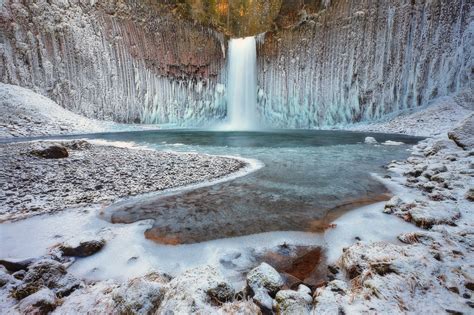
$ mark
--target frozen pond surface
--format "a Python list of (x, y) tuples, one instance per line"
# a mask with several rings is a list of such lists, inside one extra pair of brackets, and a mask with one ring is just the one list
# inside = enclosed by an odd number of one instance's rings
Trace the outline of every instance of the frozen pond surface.
[(130, 223), (145, 219), (154, 219), (154, 227), (146, 232), (147, 237), (161, 243), (168, 244), (194, 243), (209, 240), (275, 231), (319, 232), (324, 226), (328, 212), (342, 207), (351, 208), (383, 199), (387, 189), (372, 177), (371, 173), (383, 174), (385, 164), (393, 160), (407, 158), (409, 146), (417, 142), (417, 138), (394, 135), (373, 135), (380, 143), (388, 140), (405, 143), (405, 145), (369, 145), (362, 143), (368, 134), (333, 131), (226, 132), (216, 132), (180, 130), (170, 131), (137, 132), (99, 135), (104, 139), (114, 141), (128, 141), (162, 150), (183, 151), (192, 151), (211, 154), (239, 156), (259, 160), (265, 167), (244, 177), (211, 186), (184, 192), (144, 198), (138, 198), (117, 204), (107, 209), (113, 223)]

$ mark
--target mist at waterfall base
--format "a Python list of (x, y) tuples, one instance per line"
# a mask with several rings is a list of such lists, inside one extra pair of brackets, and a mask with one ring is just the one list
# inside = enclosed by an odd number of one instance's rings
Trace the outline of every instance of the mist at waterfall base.
[(217, 126), (218, 130), (250, 131), (260, 129), (258, 122), (257, 99), (257, 68), (256, 37), (246, 37), (244, 38), (234, 38), (229, 41), (228, 60), (227, 102), (227, 118), (226, 122)]

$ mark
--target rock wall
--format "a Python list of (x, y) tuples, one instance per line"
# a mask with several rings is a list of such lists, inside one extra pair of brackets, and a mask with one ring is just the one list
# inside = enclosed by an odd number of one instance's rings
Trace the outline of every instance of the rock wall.
[[(259, 108), (260, 120), (273, 127), (302, 128), (330, 126), (380, 118), (387, 114), (423, 105), (440, 96), (465, 91), (472, 96), (474, 81), (474, 7), (472, 1), (464, 0), (274, 0), (271, 5), (261, 7), (269, 14), (275, 10), (274, 3), (280, 4), (280, 11), (264, 41), (259, 40), (258, 53)], [(210, 121), (221, 120), (226, 116), (225, 86), (226, 74), (226, 37), (220, 33), (191, 20), (194, 14), (181, 15), (183, 1), (127, 0), (51, 0), (45, 1), (5, 0), (0, 10), (0, 81), (25, 86), (50, 97), (64, 107), (90, 117), (126, 122), (190, 125), (208, 125)]]
[(283, 127), (320, 127), (380, 118), (386, 114), (426, 104), (434, 98), (467, 89), (469, 93), (473, 94), (474, 42), (473, 2), (465, 0), (385, 0), (381, 1), (363, 0), (332, 0), (327, 8), (315, 12), (299, 11), (299, 23), (276, 32), (267, 33), (264, 44), (259, 46), (259, 111), (268, 125)]
[(50, 97), (66, 108), (90, 117), (126, 122), (198, 124), (225, 116), (224, 81), (224, 38), (216, 32), (184, 20), (180, 20), (164, 5), (151, 1), (91, 1), (67, 0), (31, 1), (5, 0), (0, 13), (0, 81), (28, 87)]

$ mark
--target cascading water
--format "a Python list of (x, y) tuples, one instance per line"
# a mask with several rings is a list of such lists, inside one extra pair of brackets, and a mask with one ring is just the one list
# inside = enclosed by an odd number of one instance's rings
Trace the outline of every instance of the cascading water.
[(256, 37), (241, 38), (231, 39), (229, 43), (228, 66), (227, 114), (228, 122), (226, 129), (237, 130), (254, 130), (258, 128), (257, 109), (257, 88)]

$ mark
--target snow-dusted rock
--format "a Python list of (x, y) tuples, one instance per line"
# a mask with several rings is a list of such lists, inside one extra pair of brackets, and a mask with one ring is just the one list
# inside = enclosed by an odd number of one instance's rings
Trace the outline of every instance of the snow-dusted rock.
[(455, 221), (459, 219), (461, 215), (455, 204), (434, 204), (428, 205), (416, 204), (418, 205), (408, 210), (408, 220), (414, 222), (418, 226), (424, 228), (430, 228), (435, 225), (440, 224), (444, 224), (453, 225)]
[(162, 313), (187, 314), (192, 313), (213, 313), (217, 312), (216, 306), (212, 305), (212, 300), (208, 293), (222, 285), (226, 282), (214, 267), (206, 266), (188, 270), (172, 280), (167, 286), (166, 292), (157, 313)]
[(312, 300), (311, 291), (309, 288), (300, 284), (297, 291), (291, 290), (282, 290), (277, 292), (275, 299), (275, 308), (278, 314), (301, 314), (301, 315), (310, 313)]
[(58, 246), (58, 250), (65, 256), (85, 257), (93, 255), (99, 251), (105, 246), (106, 242), (104, 239), (92, 239), (90, 240), (84, 240), (78, 241), (72, 240), (68, 242), (63, 243)]
[(67, 272), (66, 268), (60, 263), (56, 261), (48, 259), (41, 259), (29, 266), (26, 274), (22, 282), (19, 286), (15, 287), (11, 295), (17, 299), (22, 299), (46, 287), (50, 289), (59, 297), (63, 297), (68, 295), (81, 286), (81, 282)]
[(283, 278), (281, 276), (273, 267), (266, 263), (261, 263), (260, 265), (250, 271), (247, 276), (247, 285), (254, 290), (256, 289), (263, 288), (267, 290), (271, 294), (275, 294), (284, 284)]
[(142, 277), (136, 278), (129, 281), (125, 284), (114, 290), (112, 294), (112, 298), (116, 305), (115, 310), (121, 314), (150, 314), (156, 311), (156, 310), (160, 305), (165, 293), (165, 287), (169, 280), (167, 277), (154, 273)]
[(364, 141), (365, 144), (376, 144), (378, 143), (376, 139), (373, 137), (366, 137)]
[(23, 314), (47, 314), (53, 310), (54, 310), (57, 304), (57, 300), (56, 296), (53, 291), (47, 288), (43, 288), (38, 291), (28, 296), (19, 302), (18, 306), (18, 310)]
[(472, 114), (467, 118), (457, 127), (448, 133), (449, 138), (455, 142), (459, 146), (466, 150), (474, 149), (474, 114)]
[(263, 312), (271, 312), (273, 305), (273, 301), (272, 297), (278, 292), (284, 284), (284, 280), (278, 272), (272, 267), (266, 263), (261, 263), (260, 265), (250, 271), (247, 276), (247, 285), (250, 290), (253, 299), (257, 305), (261, 308)]

